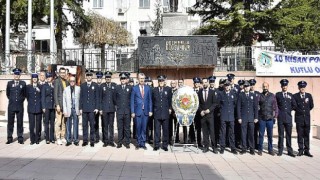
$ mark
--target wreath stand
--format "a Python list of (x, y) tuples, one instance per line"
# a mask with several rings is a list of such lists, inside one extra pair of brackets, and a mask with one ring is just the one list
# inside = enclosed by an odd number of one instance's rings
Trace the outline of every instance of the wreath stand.
[[(197, 139), (197, 132), (195, 130), (195, 124), (193, 127), (193, 129), (195, 133), (195, 144), (191, 143), (184, 144), (178, 143), (175, 142), (176, 134), (177, 128), (178, 130), (179, 121), (177, 121), (176, 126), (175, 130), (174, 128), (173, 143), (171, 147), (171, 152), (178, 151), (177, 149), (176, 151), (176, 147), (183, 147), (183, 152), (192, 152), (190, 151), (197, 153), (197, 154), (199, 153), (199, 149)], [(187, 135), (186, 133), (187, 138), (187, 142), (189, 142), (189, 137), (188, 135), (190, 130), (190, 126), (189, 125), (185, 126), (180, 125), (180, 127), (186, 127), (187, 129)], [(196, 150), (195, 150), (192, 148), (190, 147), (192, 147), (195, 146), (196, 148)], [(192, 122), (194, 123), (194, 121)]]

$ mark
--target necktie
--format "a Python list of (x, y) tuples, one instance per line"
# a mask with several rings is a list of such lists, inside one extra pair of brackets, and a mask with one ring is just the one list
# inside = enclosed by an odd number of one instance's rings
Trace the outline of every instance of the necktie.
[(247, 99), (249, 96), (249, 94), (247, 92), (246, 95)]
[(141, 85), (141, 95), (143, 99), (144, 97), (144, 87), (145, 86)]
[(18, 82), (15, 82), (15, 86), (18, 86)]
[(88, 88), (90, 88), (90, 84), (88, 84)]
[(287, 98), (287, 93), (285, 92), (284, 94), (284, 98)]
[(122, 87), (123, 91), (125, 88), (125, 86), (123, 84)]
[(305, 99), (305, 95), (303, 93), (302, 95), (302, 99)]
[(208, 90), (204, 89), (204, 101), (208, 100), (207, 99), (207, 91)]

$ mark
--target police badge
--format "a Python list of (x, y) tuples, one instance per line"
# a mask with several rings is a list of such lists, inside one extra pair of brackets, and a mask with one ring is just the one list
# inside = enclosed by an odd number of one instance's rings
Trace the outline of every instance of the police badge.
[(94, 86), (92, 86), (92, 90), (94, 90)]
[(199, 105), (198, 95), (197, 94), (193, 89), (193, 88), (186, 86), (179, 88), (173, 95), (172, 100), (172, 104), (173, 108), (175, 111), (178, 121), (181, 126), (189, 126), (191, 125), (193, 121)]

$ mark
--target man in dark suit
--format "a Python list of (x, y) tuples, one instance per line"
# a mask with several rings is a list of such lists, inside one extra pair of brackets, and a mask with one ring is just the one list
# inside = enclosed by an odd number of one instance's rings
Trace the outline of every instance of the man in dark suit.
[(31, 75), (32, 79), (32, 83), (26, 86), (26, 96), (28, 103), (28, 112), (29, 124), (30, 140), (30, 144), (33, 145), (34, 143), (39, 144), (40, 139), (39, 134), (40, 134), (42, 117), (41, 100), (41, 88), (39, 83), (38, 82), (38, 76), (37, 74), (33, 74)]
[(131, 117), (134, 118), (136, 117), (137, 140), (137, 144), (136, 149), (142, 148), (145, 150), (147, 149), (145, 145), (146, 139), (146, 128), (148, 120), (148, 117), (150, 117), (153, 115), (152, 108), (152, 94), (151, 90), (149, 86), (145, 85), (145, 76), (142, 72), (138, 74), (139, 83), (140, 84), (136, 85), (132, 88), (130, 104), (131, 110)]
[(210, 136), (213, 152), (214, 153), (216, 154), (218, 152), (216, 146), (215, 137), (214, 120), (215, 122), (213, 113), (216, 106), (217, 106), (218, 100), (217, 102), (217, 97), (214, 90), (209, 89), (208, 85), (209, 85), (208, 79), (207, 78), (203, 78), (202, 80), (203, 88), (199, 90), (198, 94), (199, 100), (199, 104), (198, 113), (200, 114), (201, 118), (201, 124), (203, 135), (203, 141), (204, 147), (203, 152), (205, 153), (209, 151), (210, 142), (209, 140), (209, 136)]
[(289, 81), (286, 79), (282, 79), (280, 82), (282, 90), (281, 92), (277, 92), (276, 94), (276, 98), (278, 106), (279, 111), (278, 118), (278, 156), (281, 156), (283, 152), (283, 147), (284, 131), (286, 135), (286, 145), (288, 153), (289, 156), (294, 157), (293, 150), (291, 144), (292, 124), (292, 117), (291, 113), (296, 106), (295, 98), (294, 100), (292, 93), (288, 92), (287, 90)]
[(55, 115), (54, 96), (54, 90), (52, 74), (51, 73), (47, 73), (46, 75), (47, 79), (47, 84), (46, 82), (43, 86), (42, 84), (41, 94), (41, 98), (42, 110), (45, 116), (45, 121), (44, 126), (45, 132), (46, 144), (53, 143), (55, 143), (54, 136), (54, 129)]
[(69, 83), (66, 79), (66, 69), (62, 67), (59, 70), (59, 77), (55, 80), (54, 85), (54, 99), (56, 111), (55, 129), (55, 133), (58, 145), (62, 145), (64, 140), (66, 143), (65, 137), (66, 127), (66, 123), (65, 118), (63, 114), (63, 92), (65, 88), (69, 85)]
[(117, 86), (116, 87), (115, 93), (116, 105), (117, 125), (118, 131), (118, 139), (117, 148), (121, 148), (123, 143), (128, 150), (130, 147), (130, 127), (131, 123), (130, 110), (130, 99), (132, 87), (126, 83), (129, 78), (127, 74), (125, 73), (120, 73), (119, 75), (121, 84)]
[(20, 77), (21, 71), (19, 68), (14, 68), (16, 69), (13, 69), (14, 76), (14, 80), (8, 82), (7, 84), (6, 91), (6, 95), (9, 101), (8, 106), (8, 114), (7, 135), (7, 140), (6, 144), (9, 144), (13, 142), (13, 137), (12, 137), (14, 126), (14, 119), (16, 115), (17, 121), (17, 127), (18, 143), (20, 144), (24, 144), (23, 131), (23, 116), (24, 110), (23, 103), (26, 97), (26, 84), (24, 81), (20, 81)]
[[(148, 142), (148, 144), (151, 144), (153, 139), (154, 133), (153, 134), (154, 126), (154, 116), (150, 116), (148, 120), (146, 132), (146, 142)], [(145, 82), (145, 84), (149, 86), (151, 90), (152, 93), (153, 87), (154, 89), (152, 78), (150, 77), (146, 77)]]
[[(100, 125), (99, 127), (100, 121), (100, 116), (101, 118), (101, 123), (102, 131), (103, 143), (104, 141), (103, 131), (104, 132), (103, 118), (101, 113), (97, 113), (96, 115), (95, 113), (95, 141), (97, 144), (100, 140), (100, 135), (99, 131)], [(99, 97), (101, 95), (102, 85), (102, 81), (103, 73), (101, 71), (97, 71), (96, 73), (97, 81), (97, 89)], [(102, 100), (100, 99), (102, 98), (98, 97), (99, 100)]]
[[(164, 86), (165, 78), (163, 75), (159, 75), (161, 76), (158, 76), (158, 87), (153, 89), (152, 92), (153, 110), (154, 114), (155, 132), (154, 151), (158, 150), (160, 146), (160, 139), (162, 139), (162, 144), (162, 148), (164, 151), (168, 151), (169, 133), (169, 118), (171, 111), (172, 94), (170, 88), (166, 86)], [(161, 137), (161, 126), (162, 128), (162, 138)]]
[(109, 144), (111, 147), (115, 147), (114, 140), (114, 124), (115, 110), (115, 106), (116, 102), (115, 95), (116, 84), (111, 82), (112, 73), (108, 71), (105, 74), (106, 81), (107, 82), (102, 85), (101, 90), (100, 101), (99, 99), (100, 105), (100, 113), (102, 113), (104, 129), (103, 134), (104, 143), (103, 147), (107, 147)]
[(220, 154), (223, 154), (226, 146), (226, 132), (228, 127), (228, 135), (229, 143), (231, 150), (232, 154), (237, 154), (237, 152), (235, 148), (234, 127), (235, 117), (235, 109), (237, 102), (237, 97), (234, 91), (231, 91), (230, 82), (227, 80), (225, 80), (224, 85), (224, 91), (220, 92), (218, 100), (219, 100), (220, 109), (221, 115), (221, 120), (220, 141)]
[[(249, 145), (250, 150), (250, 154), (254, 155), (255, 154), (254, 149), (254, 124), (258, 122), (258, 105), (257, 100), (254, 95), (254, 94), (250, 92), (250, 85), (248, 81), (245, 81), (244, 86), (244, 92), (240, 92), (237, 103), (237, 107), (238, 121), (241, 126), (241, 142), (242, 142), (241, 146), (242, 150), (241, 150), (240, 154), (245, 154), (247, 149), (247, 145)], [(248, 144), (247, 142), (248, 139)]]
[(86, 80), (87, 82), (81, 84), (80, 89), (80, 105), (79, 110), (80, 108), (80, 114), (82, 114), (83, 137), (83, 142), (82, 146), (84, 146), (88, 145), (88, 124), (89, 122), (90, 130), (90, 147), (94, 147), (95, 130), (94, 128), (95, 120), (95, 116), (99, 111), (98, 112), (99, 107), (98, 92), (97, 84), (94, 82), (92, 82), (93, 71), (91, 70), (86, 70)]
[(311, 120), (310, 115), (310, 111), (314, 108), (314, 104), (312, 95), (310, 93), (306, 93), (305, 89), (307, 85), (307, 82), (303, 81), (299, 81), (301, 82), (298, 82), (299, 92), (293, 95), (293, 97), (296, 101), (297, 105), (295, 109), (295, 118), (296, 126), (298, 137), (298, 141), (299, 151), (297, 155), (298, 156), (302, 156), (303, 154), (309, 157), (313, 157), (313, 156), (310, 152), (310, 138), (309, 140), (310, 132)]

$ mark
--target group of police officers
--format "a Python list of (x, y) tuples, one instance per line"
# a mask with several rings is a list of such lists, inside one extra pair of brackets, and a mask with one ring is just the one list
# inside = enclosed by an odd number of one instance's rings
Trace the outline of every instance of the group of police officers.
[[(85, 77), (86, 81), (77, 87), (75, 76), (68, 74), (68, 70), (62, 67), (59, 71), (58, 77), (53, 81), (53, 74), (43, 72), (31, 75), (31, 81), (28, 85), (20, 79), (21, 70), (17, 68), (13, 69), (14, 79), (7, 84), (6, 93), (9, 101), (8, 108), (7, 144), (12, 144), (15, 115), (17, 120), (17, 129), (18, 143), (24, 144), (23, 127), (24, 99), (28, 101), (27, 110), (29, 119), (30, 145), (37, 144), (41, 141), (42, 121), (44, 125), (44, 137), (47, 144), (54, 143), (69, 146), (73, 144), (79, 146), (78, 128), (79, 124), (79, 116), (82, 116), (83, 138), (82, 146), (86, 146), (90, 143), (91, 148), (102, 139), (103, 147), (115, 147), (114, 136), (114, 122), (116, 118), (118, 134), (117, 148), (124, 146), (129, 149), (132, 137), (137, 140), (136, 149), (142, 148), (147, 149), (144, 143), (153, 141), (153, 150), (156, 151), (160, 148), (168, 152), (168, 144), (180, 143), (179, 132), (179, 124), (175, 113), (172, 107), (172, 96), (180, 88), (184, 86), (184, 79), (172, 80), (168, 87), (165, 74), (158, 76), (158, 86), (154, 88), (151, 78), (147, 77), (142, 73), (138, 73), (138, 84), (135, 84), (129, 73), (120, 73), (120, 84), (112, 83), (112, 73), (108, 71), (104, 73), (96, 72), (97, 81), (93, 82), (94, 71), (87, 69)], [(305, 155), (311, 157), (309, 136), (310, 132), (310, 112), (314, 107), (312, 95), (304, 91), (308, 83), (304, 81), (298, 82), (299, 92), (294, 94), (287, 91), (289, 82), (286, 78), (280, 81), (281, 91), (274, 94), (269, 91), (269, 85), (266, 81), (262, 85), (262, 92), (255, 91), (256, 79), (240, 80), (235, 84), (235, 74), (228, 74), (225, 79), (220, 79), (218, 88), (215, 87), (216, 76), (212, 76), (202, 79), (198, 77), (193, 78), (194, 90), (198, 95), (199, 101), (199, 108), (187, 133), (187, 127), (183, 126), (183, 143), (191, 143), (201, 147), (204, 153), (208, 152), (211, 145), (213, 153), (223, 154), (226, 147), (230, 147), (230, 153), (238, 154), (237, 148), (240, 149), (240, 155), (248, 152), (254, 156), (256, 148), (258, 155), (262, 155), (265, 129), (267, 130), (268, 144), (267, 150), (270, 155), (275, 155), (272, 145), (273, 126), (276, 122), (278, 126), (278, 157), (283, 154), (284, 132), (286, 136), (286, 144), (288, 155), (292, 157)], [(295, 111), (295, 120), (298, 138), (298, 153), (294, 154), (291, 144), (291, 137), (293, 125), (291, 111)], [(133, 133), (131, 133), (131, 121), (133, 121)], [(102, 138), (99, 132), (100, 126), (102, 127)], [(102, 81), (105, 75), (105, 82)]]

